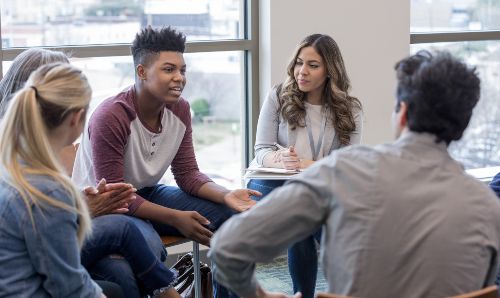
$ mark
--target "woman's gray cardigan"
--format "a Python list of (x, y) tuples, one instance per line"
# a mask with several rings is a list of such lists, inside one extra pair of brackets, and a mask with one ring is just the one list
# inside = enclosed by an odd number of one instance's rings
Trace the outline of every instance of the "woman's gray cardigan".
[[(297, 129), (293, 130), (289, 127), (288, 123), (284, 120), (280, 112), (276, 86), (269, 93), (261, 109), (258, 121), (256, 139), (254, 148), (255, 152), (255, 159), (259, 166), (263, 164), (264, 156), (271, 151), (277, 150), (273, 143), (277, 143), (283, 146), (290, 146), (295, 145), (297, 134)], [(332, 151), (341, 147), (340, 142), (333, 126), (329, 120), (325, 129), (323, 145), (323, 152), (328, 152), (328, 155)], [(350, 144), (359, 144), (361, 139), (362, 123), (363, 122), (361, 109), (354, 114), (354, 118), (356, 129), (350, 134)]]

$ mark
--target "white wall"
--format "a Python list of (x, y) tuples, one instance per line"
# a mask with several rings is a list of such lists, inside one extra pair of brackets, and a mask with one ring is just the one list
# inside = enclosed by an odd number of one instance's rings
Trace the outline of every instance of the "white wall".
[(308, 34), (317, 33), (330, 34), (337, 42), (342, 52), (351, 81), (352, 89), (351, 94), (358, 97), (363, 103), (365, 115), (365, 123), (363, 133), (363, 144), (375, 144), (392, 140), (390, 116), (394, 105), (395, 84), (394, 63), (409, 54), (410, 0), (381, 0), (377, 1), (345, 0), (260, 0), (260, 86), (261, 104), (270, 88), (284, 79), (286, 66), (297, 43)]

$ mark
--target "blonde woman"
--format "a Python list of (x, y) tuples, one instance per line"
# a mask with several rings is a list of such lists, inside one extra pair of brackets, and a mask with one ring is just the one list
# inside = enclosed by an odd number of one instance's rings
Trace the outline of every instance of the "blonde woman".
[(64, 147), (71, 144), (81, 133), (85, 122), (85, 116), (91, 96), (91, 90), (85, 77), (81, 71), (67, 64), (51, 64), (42, 67), (31, 75), (25, 87), (17, 93), (0, 125), (0, 217), (2, 221), (0, 228), (0, 292), (1, 296), (50, 297), (98, 297), (103, 296), (100, 288), (92, 280), (81, 264), (79, 250), (90, 229), (90, 217), (85, 203), (66, 175), (63, 174), (56, 157), (58, 152)]

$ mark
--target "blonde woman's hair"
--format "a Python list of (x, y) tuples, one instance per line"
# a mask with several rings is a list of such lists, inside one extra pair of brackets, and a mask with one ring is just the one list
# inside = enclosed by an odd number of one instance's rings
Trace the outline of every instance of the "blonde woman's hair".
[(350, 83), (339, 47), (333, 38), (324, 34), (313, 34), (306, 37), (297, 47), (294, 54), (287, 67), (287, 77), (283, 84), (278, 87), (278, 94), (281, 111), (282, 116), (288, 123), (292, 129), (305, 126), (305, 118), (306, 112), (304, 103), (305, 99), (305, 93), (300, 91), (297, 83), (294, 77), (294, 70), (298, 56), (301, 50), (306, 47), (313, 47), (322, 58), (325, 64), (327, 74), (327, 78), (322, 96), (324, 108), (329, 112), (329, 119), (332, 123), (339, 138), (340, 144), (344, 146), (350, 144), (350, 134), (357, 129), (354, 119), (354, 114), (361, 109), (361, 102), (355, 97), (349, 95)]
[[(27, 208), (34, 226), (35, 224), (31, 209), (33, 205), (39, 206), (43, 203), (77, 213), (79, 225), (78, 232), (78, 238), (81, 246), (86, 235), (90, 230), (90, 217), (85, 202), (70, 180), (63, 172), (62, 168), (49, 142), (48, 132), (59, 126), (71, 113), (87, 109), (91, 98), (91, 89), (85, 76), (82, 71), (66, 63), (55, 63), (42, 66), (31, 75), (23, 88), (16, 93), (0, 125), (0, 161), (9, 176), (6, 180), (19, 192)], [(26, 176), (46, 176), (59, 183), (72, 199), (73, 206), (62, 202), (43, 193), (30, 183)]]

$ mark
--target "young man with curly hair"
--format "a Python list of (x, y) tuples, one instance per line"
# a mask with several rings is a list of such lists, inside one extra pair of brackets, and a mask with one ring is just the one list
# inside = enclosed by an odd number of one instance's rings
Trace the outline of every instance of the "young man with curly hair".
[(449, 155), (447, 148), (451, 141), (460, 139), (469, 121), (480, 94), (480, 81), (474, 69), (446, 53), (420, 52), (397, 63), (396, 68), (398, 82), (397, 97), (393, 119), (396, 142), (374, 147), (357, 145), (335, 151), (283, 186), (270, 193), (264, 201), (248, 212), (235, 216), (217, 232), (213, 240), (210, 255), (216, 266), (215, 279), (242, 297), (284, 297), (262, 290), (253, 274), (256, 263), (270, 260), (296, 241), (323, 226), (322, 257), (329, 292), (354, 297), (439, 297), (452, 296), (480, 289), (494, 283), (500, 249), (500, 203), (491, 190), (481, 182), (464, 173), (463, 167)]

